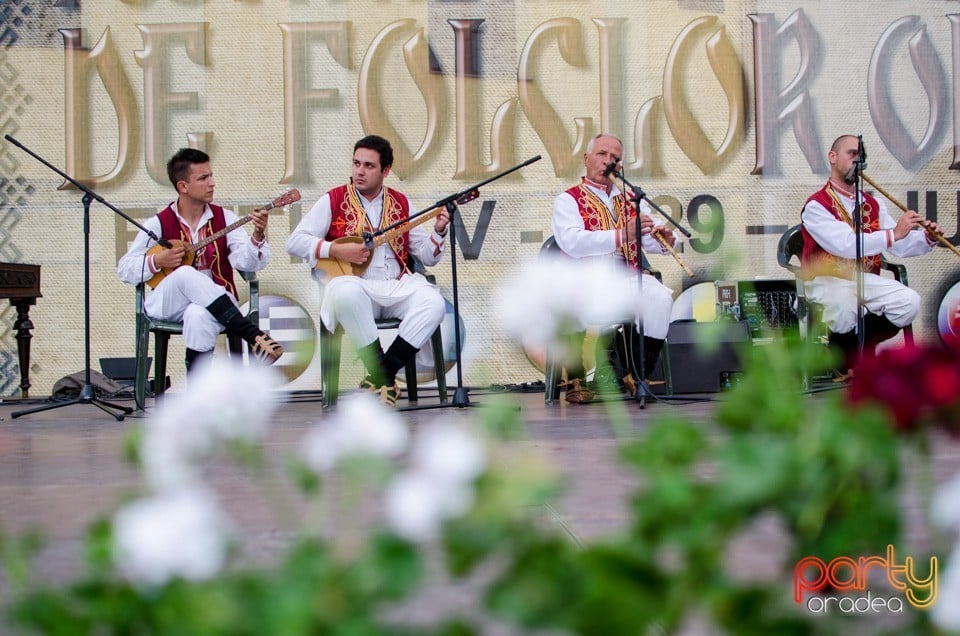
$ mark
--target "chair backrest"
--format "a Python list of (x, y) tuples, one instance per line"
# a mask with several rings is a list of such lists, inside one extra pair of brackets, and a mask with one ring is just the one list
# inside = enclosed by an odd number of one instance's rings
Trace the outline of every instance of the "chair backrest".
[(411, 272), (418, 273), (430, 277), (422, 261), (411, 252), (408, 254), (407, 265)]
[[(803, 249), (803, 238), (801, 230), (802, 225), (798, 224), (786, 230), (780, 239), (777, 252), (778, 264), (798, 276), (800, 272), (799, 262)], [(797, 265), (791, 262), (794, 256), (797, 260)]]
[[(788, 229), (780, 238), (777, 251), (778, 263), (799, 277), (800, 271), (799, 261), (803, 250), (803, 240), (800, 223)], [(881, 268), (891, 272), (894, 278), (903, 284), (908, 285), (906, 268), (903, 264), (890, 262), (881, 254)], [(794, 265), (791, 261), (794, 256), (799, 264)]]
[(540, 259), (556, 256), (563, 253), (562, 252), (557, 243), (555, 237), (552, 235), (545, 240), (539, 251), (539, 255)]

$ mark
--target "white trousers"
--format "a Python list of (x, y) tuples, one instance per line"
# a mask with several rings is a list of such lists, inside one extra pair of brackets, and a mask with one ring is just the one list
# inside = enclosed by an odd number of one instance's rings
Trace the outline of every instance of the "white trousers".
[(148, 294), (144, 302), (144, 309), (148, 316), (159, 320), (182, 321), (184, 345), (188, 348), (202, 352), (210, 351), (215, 347), (217, 338), (224, 327), (205, 309), (217, 298), (225, 294), (236, 304), (236, 299), (223, 287), (214, 282), (211, 277), (191, 267), (179, 267), (161, 281), (155, 289)]
[[(805, 289), (808, 300), (821, 305), (823, 309), (823, 320), (831, 331), (837, 333), (845, 333), (855, 329), (857, 320), (856, 314), (857, 300), (856, 281), (830, 276), (819, 276), (805, 283)], [(917, 292), (893, 279), (866, 272), (863, 277), (864, 308), (867, 312), (885, 316), (890, 322), (899, 327), (903, 327), (911, 323), (919, 312), (921, 299)]]
[(379, 338), (375, 318), (399, 318), (401, 322), (397, 334), (411, 345), (419, 349), (426, 343), (439, 325), (445, 314), (445, 303), (437, 288), (418, 273), (404, 275), (400, 280), (370, 280), (352, 276), (341, 276), (333, 279), (322, 287), (323, 296), (320, 309), (320, 317), (327, 329), (333, 332), (339, 324), (355, 346), (364, 347)]
[(648, 274), (642, 274), (642, 293), (637, 316), (637, 325), (639, 330), (639, 321), (643, 320), (643, 332), (645, 336), (661, 340), (666, 339), (668, 333), (673, 302), (673, 292), (653, 276)]

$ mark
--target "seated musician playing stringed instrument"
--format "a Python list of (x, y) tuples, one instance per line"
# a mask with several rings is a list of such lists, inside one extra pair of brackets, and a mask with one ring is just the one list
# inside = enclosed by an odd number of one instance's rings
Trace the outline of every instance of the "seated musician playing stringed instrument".
[[(154, 319), (182, 321), (188, 373), (199, 359), (211, 355), (221, 330), (240, 337), (251, 345), (253, 354), (258, 360), (273, 364), (283, 353), (282, 346), (241, 314), (236, 301), (237, 293), (232, 270), (259, 271), (269, 262), (270, 250), (266, 241), (267, 209), (299, 200), (299, 194), (294, 191), (241, 219), (233, 212), (212, 203), (215, 186), (209, 155), (196, 149), (182, 148), (167, 163), (168, 176), (178, 193), (178, 198), (155, 216), (145, 222), (144, 226), (173, 245), (169, 249), (154, 244), (147, 234), (140, 231), (118, 265), (118, 276), (124, 282), (132, 284), (146, 283), (155, 289), (145, 297), (144, 311)], [(240, 226), (252, 221), (254, 230), (252, 237)]]
[[(440, 323), (445, 313), (445, 303), (437, 288), (422, 275), (409, 270), (407, 257), (412, 254), (429, 266), (437, 264), (443, 255), (449, 217), (443, 207), (434, 210), (369, 242), (359, 237), (408, 219), (411, 205), (403, 194), (382, 184), (392, 167), (393, 153), (389, 141), (371, 134), (355, 143), (352, 167), (352, 180), (325, 193), (302, 219), (286, 242), (287, 253), (308, 260), (314, 277), (324, 287), (319, 317), (331, 332), (339, 325), (357, 348), (367, 373), (360, 387), (379, 393), (381, 402), (394, 405), (399, 396), (395, 376), (428, 340)], [(385, 353), (381, 348), (375, 318), (393, 317), (401, 320), (397, 336)], [(433, 232), (424, 228), (422, 223), (434, 217)]]

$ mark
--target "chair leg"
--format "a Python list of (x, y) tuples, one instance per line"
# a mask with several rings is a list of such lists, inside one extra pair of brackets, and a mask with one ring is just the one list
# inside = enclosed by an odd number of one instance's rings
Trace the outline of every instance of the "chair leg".
[(445, 405), (447, 401), (446, 371), (441, 331), (439, 326), (435, 331), (431, 338), (432, 348), (435, 366), (435, 374), (440, 403)]
[(908, 324), (907, 326), (903, 327), (902, 331), (904, 336), (904, 344), (909, 347), (914, 345), (914, 337), (913, 333), (912, 324)]
[(405, 364), (406, 389), (408, 402), (418, 402), (417, 377), (416, 362), (414, 357)]
[(666, 396), (672, 396), (673, 394), (672, 376), (670, 364), (669, 347), (669, 342), (665, 340), (662, 347), (660, 355), (660, 359), (664, 377), (664, 391)]
[(326, 408), (332, 407), (336, 404), (338, 396), (339, 373), (341, 342), (342, 336), (340, 330), (330, 333), (321, 322), (320, 331), (321, 376), (322, 406)]
[(136, 339), (135, 348), (136, 364), (134, 390), (135, 402), (136, 408), (142, 412), (145, 408), (145, 403), (147, 379), (149, 371), (148, 367), (149, 341), (149, 330), (142, 320), (138, 319), (136, 330)]
[(155, 334), (154, 395), (156, 400), (165, 392), (166, 386), (166, 368), (168, 348), (170, 333), (157, 331)]
[(554, 403), (557, 398), (558, 392), (558, 385), (561, 374), (561, 369), (558, 362), (549, 350), (546, 355), (545, 374), (545, 404), (549, 405)]

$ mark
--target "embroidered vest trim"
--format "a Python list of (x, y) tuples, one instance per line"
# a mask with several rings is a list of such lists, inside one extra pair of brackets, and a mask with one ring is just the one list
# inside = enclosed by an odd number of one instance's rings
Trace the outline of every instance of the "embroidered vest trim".
[[(158, 214), (161, 227), (161, 235), (164, 240), (180, 240), (189, 243), (193, 243), (205, 236), (210, 236), (226, 227), (226, 222), (223, 207), (212, 204), (207, 204), (213, 214), (212, 218), (198, 229), (198, 236), (191, 241), (172, 208), (172, 203)], [(202, 254), (195, 255), (195, 265), (200, 264), (209, 265), (214, 282), (226, 288), (234, 297), (238, 298), (236, 286), (234, 282), (233, 271), (228, 259), (229, 249), (226, 234), (205, 247)]]
[[(358, 194), (353, 184), (349, 183), (329, 191), (332, 215), (330, 227), (325, 238), (330, 241), (347, 236), (362, 236), (363, 232), (373, 232), (407, 219), (409, 215), (409, 201), (402, 193), (384, 186), (384, 201), (379, 228), (373, 228), (368, 219)], [(405, 273), (409, 271), (407, 264), (409, 254), (408, 247), (409, 241), (408, 232), (403, 232), (388, 242)]]
[[(809, 279), (819, 275), (825, 275), (851, 279), (856, 268), (856, 260), (840, 257), (825, 251), (802, 226), (803, 246), (801, 264), (804, 270), (804, 278)], [(804, 206), (811, 201), (819, 203), (837, 219), (854, 228), (854, 222), (844, 207), (838, 195), (828, 181), (824, 187), (810, 196)], [(864, 234), (879, 231), (879, 205), (875, 198), (863, 191), (863, 200), (861, 204), (861, 223)], [(880, 254), (863, 257), (864, 272), (879, 274), (882, 257)]]
[[(584, 178), (581, 183), (567, 190), (577, 203), (580, 214), (584, 224), (584, 229), (591, 231), (605, 231), (613, 229), (625, 230), (627, 222), (632, 222), (636, 215), (636, 208), (632, 203), (628, 205), (623, 193), (618, 194), (613, 199), (615, 209), (611, 212), (600, 198), (586, 186)], [(623, 256), (630, 267), (637, 270), (638, 243), (634, 240), (625, 245), (619, 246), (617, 251)]]

